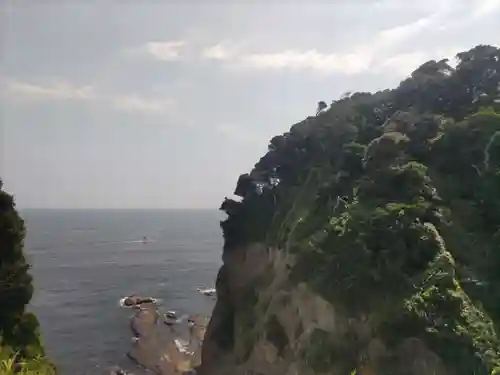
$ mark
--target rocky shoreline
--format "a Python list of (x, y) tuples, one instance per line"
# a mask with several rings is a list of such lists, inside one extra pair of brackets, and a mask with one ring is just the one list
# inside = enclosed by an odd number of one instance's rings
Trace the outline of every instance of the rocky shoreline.
[(194, 374), (196, 368), (201, 362), (201, 348), (209, 318), (205, 316), (194, 317), (194, 326), (190, 328), (186, 327), (181, 323), (169, 326), (164, 323), (163, 315), (154, 303), (144, 303), (134, 307), (136, 311), (130, 322), (130, 328), (134, 336), (132, 346), (127, 355), (136, 363), (159, 375), (181, 375)]

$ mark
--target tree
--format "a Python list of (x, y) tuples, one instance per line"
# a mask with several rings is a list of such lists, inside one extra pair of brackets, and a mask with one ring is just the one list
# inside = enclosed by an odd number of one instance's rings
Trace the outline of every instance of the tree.
[(0, 335), (2, 343), (23, 354), (27, 346), (40, 348), (40, 343), (38, 337), (38, 323), (35, 316), (25, 312), (26, 305), (30, 302), (33, 293), (32, 278), (28, 271), (30, 267), (25, 258), (23, 251), (23, 244), (25, 233), (24, 223), (16, 211), (13, 197), (3, 191), (0, 179)]
[(327, 104), (323, 101), (319, 101), (318, 103), (317, 112), (316, 110), (316, 115), (317, 115), (327, 108)]

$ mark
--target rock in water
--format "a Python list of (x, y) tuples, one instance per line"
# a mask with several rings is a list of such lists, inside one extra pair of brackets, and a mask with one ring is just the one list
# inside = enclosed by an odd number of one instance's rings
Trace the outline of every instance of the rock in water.
[(482, 45), (458, 55), (458, 65), (454, 69), (443, 60), (424, 63), (394, 90), (348, 95), (291, 128), (289, 132), (271, 139), (268, 153), (260, 159), (251, 172), (240, 176), (234, 193), (243, 200), (226, 199), (221, 208), (229, 215), (221, 224), (224, 235), (223, 263), (217, 278), (217, 301), (203, 346), (201, 375), (346, 375), (350, 374), (375, 375), (491, 375), (500, 369), (500, 271), (499, 233), (500, 219), (500, 48)]
[(155, 303), (155, 299), (154, 299), (150, 297), (132, 296), (127, 296), (123, 301), (123, 305), (129, 307), (147, 303)]
[(124, 305), (127, 306), (127, 307), (136, 305), (136, 302), (134, 298), (130, 297), (126, 297), (123, 302)]
[(133, 375), (133, 374), (124, 370), (120, 368), (116, 368), (112, 370), (111, 369), (110, 375)]

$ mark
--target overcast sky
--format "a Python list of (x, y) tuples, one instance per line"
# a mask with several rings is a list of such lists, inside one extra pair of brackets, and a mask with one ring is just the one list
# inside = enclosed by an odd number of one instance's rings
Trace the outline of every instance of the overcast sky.
[(217, 208), (225, 195), (231, 195), (239, 174), (249, 171), (266, 150), (268, 140), (314, 112), (318, 100), (329, 102), (347, 91), (371, 91), (394, 86), (421, 63), (433, 58), (450, 57), (477, 44), (500, 44), (500, 0), (409, 1), (405, 0), (329, 0), (330, 5), (308, 1), (207, 1), (114, 1), (0, 0), (0, 174), (7, 190), (15, 195), (19, 207), (82, 208)]

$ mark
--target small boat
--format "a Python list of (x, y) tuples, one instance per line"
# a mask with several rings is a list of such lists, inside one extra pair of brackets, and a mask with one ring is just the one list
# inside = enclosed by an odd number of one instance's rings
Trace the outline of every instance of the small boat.
[(164, 315), (164, 323), (167, 325), (172, 325), (177, 323), (178, 322), (178, 318), (176, 312), (174, 311), (167, 311)]

